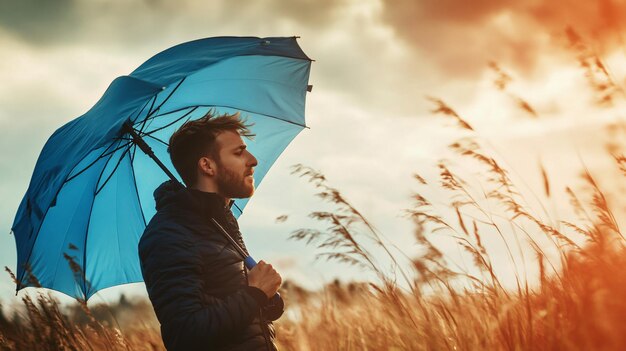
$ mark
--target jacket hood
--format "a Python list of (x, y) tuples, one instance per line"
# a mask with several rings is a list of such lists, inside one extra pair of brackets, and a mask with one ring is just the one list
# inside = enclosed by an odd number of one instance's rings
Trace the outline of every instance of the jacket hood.
[(156, 204), (156, 209), (157, 211), (165, 207), (165, 205), (174, 201), (177, 195), (186, 188), (178, 181), (169, 180), (162, 183), (153, 193)]

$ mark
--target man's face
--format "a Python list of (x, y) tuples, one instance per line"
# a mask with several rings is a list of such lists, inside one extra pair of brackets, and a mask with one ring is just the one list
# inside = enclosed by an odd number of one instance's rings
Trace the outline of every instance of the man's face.
[(216, 162), (216, 174), (215, 178), (217, 185), (219, 194), (228, 198), (247, 198), (252, 196), (255, 190), (253, 174), (254, 168), (258, 164), (257, 159), (246, 149), (246, 145), (239, 134), (234, 131), (224, 131), (216, 137), (216, 146), (219, 154), (219, 158)]

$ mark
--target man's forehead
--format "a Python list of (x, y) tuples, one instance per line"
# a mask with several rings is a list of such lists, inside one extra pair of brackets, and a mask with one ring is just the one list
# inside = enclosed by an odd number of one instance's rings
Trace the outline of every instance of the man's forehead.
[(245, 146), (246, 145), (242, 138), (237, 131), (232, 131), (228, 130), (218, 134), (216, 138), (216, 142), (223, 148), (237, 148), (241, 146)]

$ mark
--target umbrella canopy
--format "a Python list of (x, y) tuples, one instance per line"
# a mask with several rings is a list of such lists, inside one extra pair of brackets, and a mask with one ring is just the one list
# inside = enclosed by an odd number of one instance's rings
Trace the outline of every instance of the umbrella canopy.
[[(304, 108), (311, 62), (298, 45), (295, 38), (218, 37), (198, 40), (178, 45), (155, 55), (130, 74), (115, 79), (98, 102), (88, 112), (59, 128), (47, 141), (38, 159), (27, 191), (19, 207), (12, 227), (17, 247), (17, 289), (36, 285), (31, 276), (36, 277), (41, 286), (62, 292), (70, 296), (86, 300), (100, 289), (127, 283), (143, 281), (136, 247), (146, 225), (155, 213), (154, 189), (169, 177), (158, 165), (137, 147), (124, 125), (130, 124), (167, 168), (179, 179), (167, 152), (169, 138), (184, 122), (202, 117), (212, 108), (218, 113), (241, 111), (254, 126), (250, 129), (257, 135), (253, 141), (248, 142), (248, 148), (259, 161), (254, 174), (257, 186), (283, 150), (305, 126)], [(232, 210), (237, 218), (249, 199), (236, 199)]]

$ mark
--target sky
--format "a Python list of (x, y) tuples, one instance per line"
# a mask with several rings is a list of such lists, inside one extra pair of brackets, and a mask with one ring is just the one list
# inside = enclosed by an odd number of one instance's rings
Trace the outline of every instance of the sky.
[[(83, 0), (23, 1), (0, 0), (0, 198), (0, 265), (15, 270), (16, 259), (15, 242), (10, 230), (18, 205), (26, 191), (37, 157), (48, 137), (59, 127), (89, 110), (115, 77), (128, 74), (152, 55), (178, 43), (212, 36), (299, 36), (299, 44), (313, 61), (306, 110), (308, 129), (303, 130), (273, 166), (239, 220), (246, 243), (255, 258), (273, 262), (282, 276), (312, 289), (335, 279), (371, 279), (367, 273), (336, 263), (315, 261), (316, 248), (287, 239), (294, 229), (315, 225), (306, 214), (323, 207), (311, 183), (290, 173), (292, 165), (300, 163), (317, 169), (394, 243), (412, 255), (420, 250), (412, 235), (413, 224), (401, 215), (412, 204), (411, 195), (417, 188), (414, 172), (434, 181), (438, 176), (437, 161), (452, 158), (447, 146), (456, 139), (468, 135), (447, 118), (432, 113), (433, 103), (427, 97), (438, 97), (454, 108), (495, 152), (532, 198), (541, 198), (542, 181), (539, 163), (554, 181), (555, 193), (547, 205), (550, 216), (570, 216), (564, 186), (581, 187), (579, 172), (584, 163), (608, 189), (618, 210), (625, 210), (617, 195), (624, 191), (606, 149), (607, 140), (620, 138), (606, 132), (607, 125), (624, 122), (624, 92), (616, 91), (610, 104), (600, 105), (579, 58), (581, 51), (571, 46), (572, 33), (578, 33), (587, 50), (602, 58), (617, 87), (624, 87), (626, 67), (623, 31), (626, 3), (616, 0), (602, 0), (593, 2), (517, 0), (512, 1), (480, 0), (470, 2), (440, 1), (325, 0), (193, 1), (130, 0), (126, 1)], [(99, 293), (94, 299), (108, 300), (121, 292), (139, 295), (145, 294), (145, 286), (135, 284)], [(7, 275), (0, 275), (0, 301), (15, 301), (14, 286)], [(511, 78), (503, 91), (493, 83), (499, 76), (491, 61)], [(445, 203), (442, 193), (433, 188), (424, 192)], [(461, 165), (468, 176), (480, 170), (470, 165)], [(442, 242), (445, 253), (455, 256), (456, 248)], [(518, 107), (519, 100), (530, 104), (533, 114)], [(283, 224), (275, 221), (281, 214), (289, 217)]]

